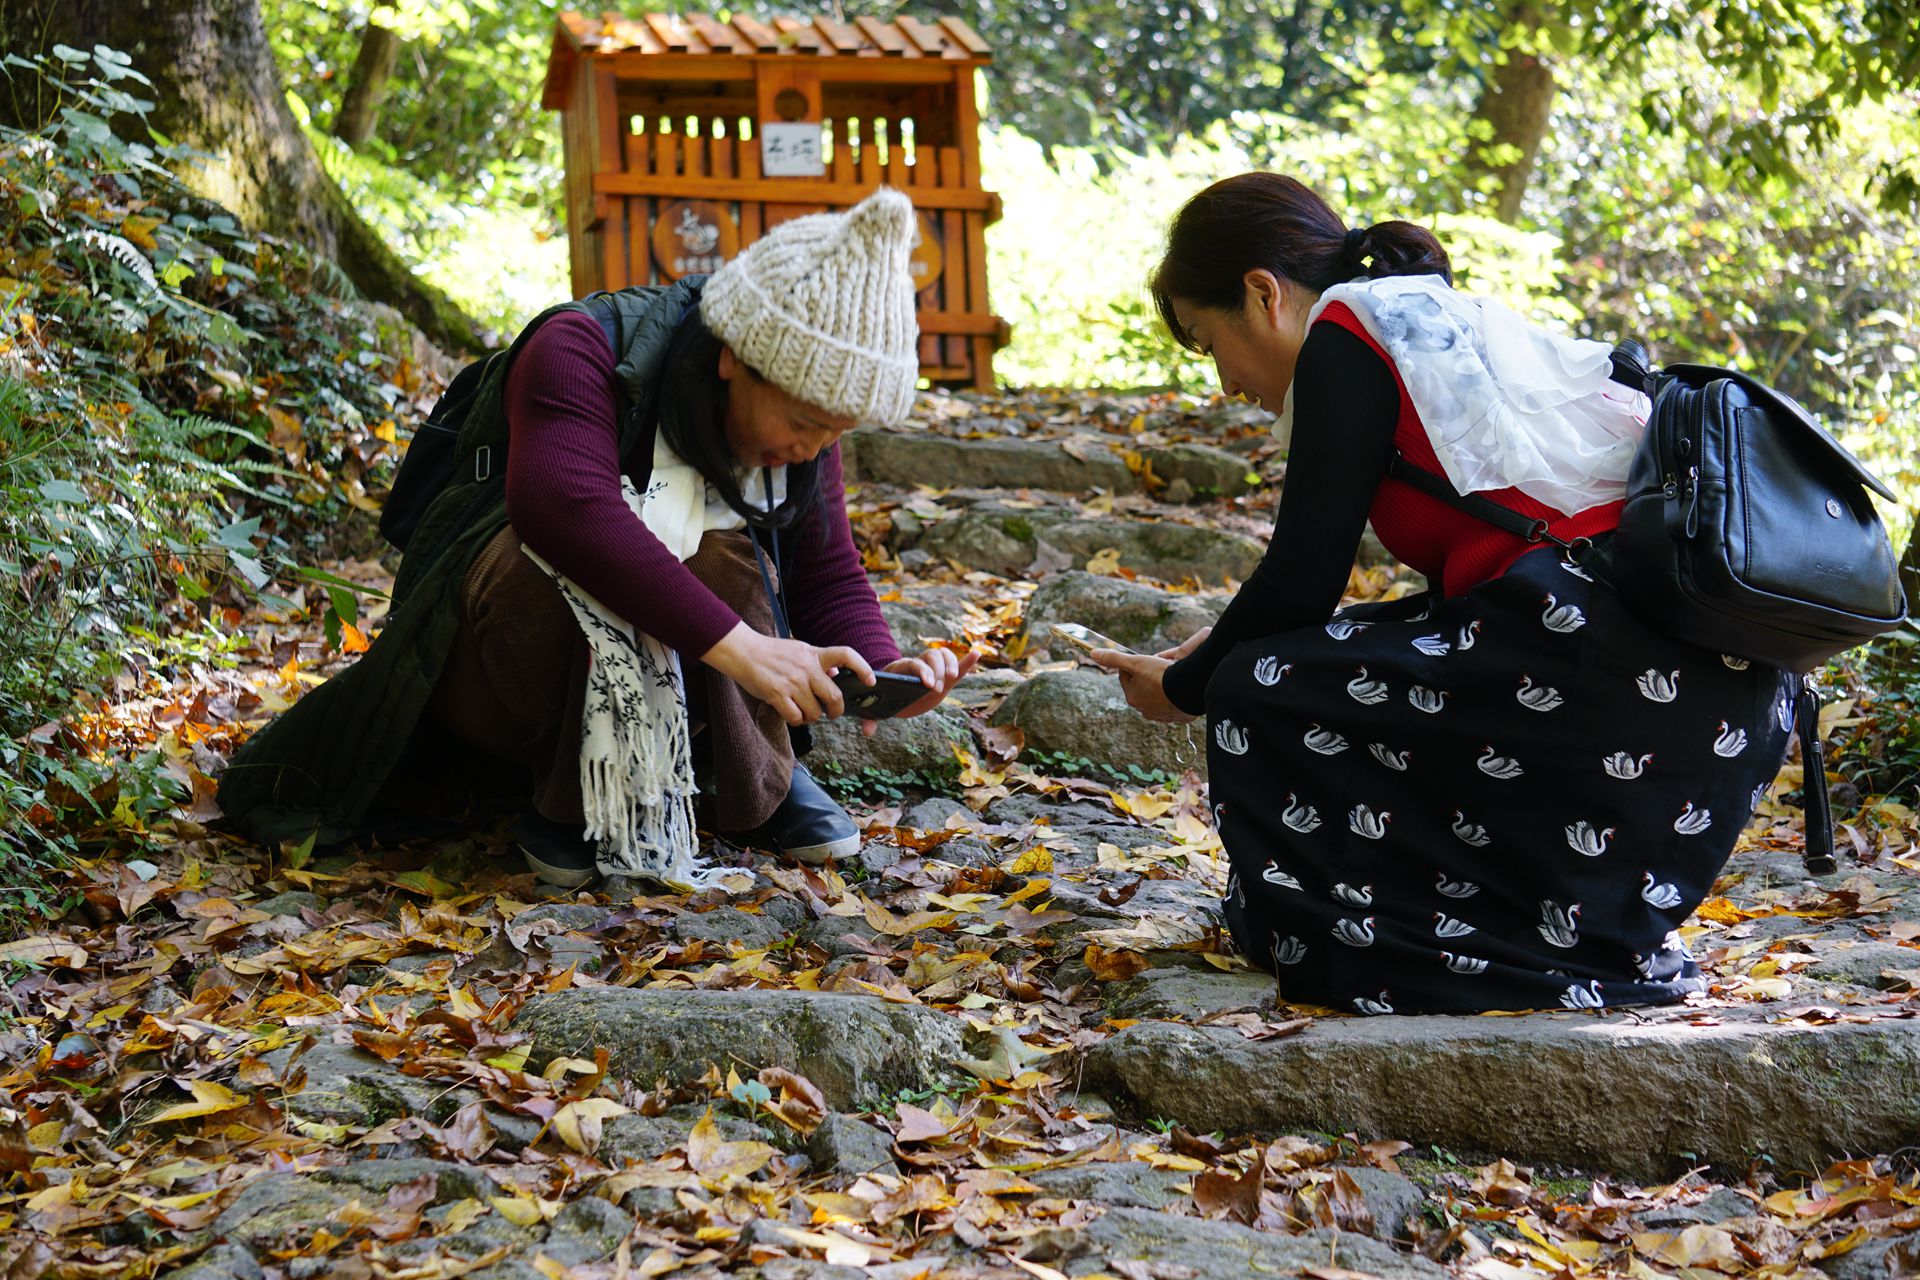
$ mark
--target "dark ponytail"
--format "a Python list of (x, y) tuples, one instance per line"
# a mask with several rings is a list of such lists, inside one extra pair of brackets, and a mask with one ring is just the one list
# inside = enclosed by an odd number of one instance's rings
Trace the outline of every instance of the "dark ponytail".
[(658, 427), (672, 451), (691, 466), (750, 527), (787, 529), (798, 525), (810, 512), (819, 498), (819, 458), (787, 466), (787, 497), (770, 512), (747, 503), (742, 493), (735, 460), (724, 436), (729, 387), (718, 371), (722, 343), (693, 308), (671, 338), (661, 373)]
[(1197, 346), (1178, 321), (1172, 308), (1175, 297), (1203, 307), (1233, 311), (1243, 305), (1245, 273), (1260, 268), (1318, 292), (1358, 277), (1380, 278), (1401, 275), (1438, 275), (1452, 284), (1449, 256), (1430, 231), (1402, 220), (1349, 229), (1318, 194), (1293, 178), (1266, 172), (1251, 172), (1217, 182), (1191, 198), (1173, 219), (1164, 256), (1148, 281), (1157, 309), (1175, 339), (1192, 350)]

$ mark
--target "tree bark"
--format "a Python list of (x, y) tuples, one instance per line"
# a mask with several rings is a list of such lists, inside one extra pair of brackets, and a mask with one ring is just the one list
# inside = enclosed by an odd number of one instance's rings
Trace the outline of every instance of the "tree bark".
[(373, 135), (395, 65), (401, 41), (396, 33), (375, 23), (369, 23), (365, 30), (333, 130), (334, 135), (356, 150)]
[[(1465, 169), (1477, 187), (1481, 179), (1492, 176), (1493, 215), (1511, 225), (1519, 221), (1523, 199), (1542, 142), (1550, 122), (1556, 87), (1552, 67), (1538, 56), (1516, 49), (1507, 49), (1502, 62), (1493, 68), (1472, 116), (1477, 131), (1490, 131), (1485, 139), (1475, 138), (1468, 143)], [(1508, 28), (1538, 29), (1540, 16), (1531, 4), (1522, 3), (1509, 18)]]
[[(353, 209), (340, 187), (327, 175), (288, 106), (257, 0), (0, 0), (0, 49), (23, 55), (47, 52), (58, 42), (87, 50), (100, 43), (130, 54), (134, 67), (153, 81), (148, 125), (171, 141), (209, 154), (179, 174), (186, 186), (229, 209), (244, 224), (284, 237), (336, 262), (365, 297), (396, 307), (442, 348), (474, 350), (486, 345), (479, 328), (442, 291), (418, 279)], [(50, 107), (17, 99), (0, 103), (0, 113), (29, 128), (42, 122), (28, 113)]]

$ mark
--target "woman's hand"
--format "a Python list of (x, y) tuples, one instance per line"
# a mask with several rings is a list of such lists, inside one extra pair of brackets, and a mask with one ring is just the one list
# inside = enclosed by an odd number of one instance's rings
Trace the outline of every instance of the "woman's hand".
[[(962, 657), (948, 649), (933, 646), (918, 657), (901, 657), (882, 669), (890, 672), (917, 676), (930, 692), (897, 714), (896, 719), (920, 715), (940, 704), (958, 681), (974, 669), (978, 662), (978, 654), (970, 651)], [(870, 737), (877, 729), (878, 721), (863, 720), (860, 731)]]
[(1199, 630), (1176, 647), (1159, 651), (1155, 656), (1170, 660), (1177, 660), (1187, 657), (1209, 637), (1214, 627), (1210, 625)]
[[(1163, 688), (1163, 674), (1174, 662), (1166, 656), (1129, 654), (1114, 650), (1096, 650), (1088, 656), (1098, 665), (1119, 674), (1123, 694), (1129, 704), (1148, 720), (1166, 723), (1186, 723), (1198, 718), (1183, 711), (1168, 700)], [(1196, 638), (1188, 642), (1188, 646), (1197, 645)]]
[(741, 621), (702, 657), (702, 661), (737, 682), (753, 696), (772, 707), (788, 725), (799, 725), (842, 714), (843, 697), (831, 678), (842, 667), (853, 670), (870, 686), (874, 681), (871, 666), (856, 650), (846, 646), (819, 648), (804, 642), (763, 635)]

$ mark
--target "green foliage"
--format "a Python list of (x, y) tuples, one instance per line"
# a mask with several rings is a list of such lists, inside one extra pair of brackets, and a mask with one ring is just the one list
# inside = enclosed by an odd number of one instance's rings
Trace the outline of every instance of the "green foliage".
[(850, 771), (830, 762), (820, 765), (815, 771), (823, 788), (839, 802), (894, 803), (936, 795), (956, 797), (960, 794), (958, 762), (950, 759), (927, 768), (897, 771), (870, 765)]
[(1029, 749), (1021, 753), (1021, 761), (1042, 775), (1093, 780), (1116, 787), (1172, 787), (1178, 785), (1179, 778), (1163, 770), (1146, 768), (1137, 764), (1122, 767), (1066, 753)]
[[(193, 198), (161, 168), (173, 150), (125, 140), (115, 123), (144, 116), (146, 82), (121, 53), (60, 48), (39, 63), (7, 57), (7, 75), (39, 81), (62, 105), (40, 133), (0, 132), (0, 581), (0, 883), (21, 884), (33, 863), (78, 850), (85, 841), (134, 839), (181, 796), (186, 769), (157, 753), (131, 754), (87, 714), (51, 725), (189, 662), (230, 662), (242, 609), (281, 578), (298, 581), (297, 555), (357, 500), (389, 448), (391, 406), (406, 396), (362, 313), (337, 298), (337, 274), (276, 241), (250, 235), (219, 208)], [(319, 591), (321, 610), (350, 622), (355, 597)], [(45, 908), (30, 890), (5, 905)]]
[(1856, 703), (1845, 730), (1838, 730), (1828, 767), (1865, 795), (1891, 797), (1913, 807), (1920, 807), (1920, 633), (1908, 627), (1840, 657), (1830, 667), (1824, 680), (1833, 697), (1850, 696)]
[[(1092, 0), (1052, 0), (1015, 4), (992, 0), (957, 0), (938, 9), (968, 22), (993, 49), (988, 117), (1050, 147), (1108, 145), (1134, 150), (1159, 148), (1246, 111), (1283, 112), (1310, 118), (1331, 109), (1359, 87), (1367, 73), (1352, 54), (1370, 43), (1370, 28), (1395, 6), (1361, 0), (1299, 0), (1282, 6), (1259, 0)], [(842, 5), (847, 16), (926, 16), (925, 7), (909, 0), (856, 1)], [(1425, 52), (1409, 46), (1394, 50), (1396, 61), (1425, 60)]]

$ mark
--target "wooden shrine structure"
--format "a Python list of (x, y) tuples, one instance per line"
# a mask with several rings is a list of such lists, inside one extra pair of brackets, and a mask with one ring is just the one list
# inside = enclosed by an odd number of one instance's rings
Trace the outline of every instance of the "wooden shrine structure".
[(836, 22), (830, 19), (681, 16), (587, 17), (569, 11), (557, 19), (542, 104), (562, 113), (573, 293), (665, 282), (714, 269), (773, 226), (795, 216), (853, 205), (884, 183), (909, 195), (919, 213), (920, 236), (914, 250), (922, 374), (936, 383), (992, 388), (992, 353), (1007, 342), (1009, 327), (988, 308), (984, 229), (1001, 214), (999, 198), (981, 187), (974, 74), (991, 59), (986, 43), (957, 19)]

